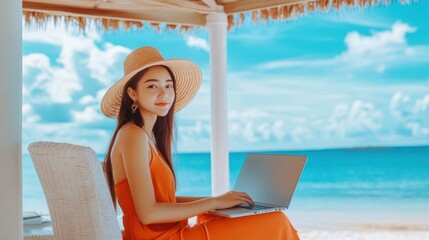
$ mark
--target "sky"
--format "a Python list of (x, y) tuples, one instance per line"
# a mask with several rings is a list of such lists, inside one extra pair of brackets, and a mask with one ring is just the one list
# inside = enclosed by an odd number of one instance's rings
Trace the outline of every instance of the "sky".
[[(290, 20), (276, 21), (255, 25), (248, 21), (228, 33), (227, 84), (229, 149), (235, 151), (291, 150), (362, 147), (429, 145), (429, 27), (427, 23), (429, 1), (407, 5), (395, 4), (370, 7), (363, 9), (356, 8), (337, 11), (311, 13)], [(34, 141), (55, 141), (90, 146), (99, 154), (105, 153), (116, 123), (102, 114), (99, 107), (101, 99), (106, 90), (123, 75), (123, 60), (132, 50), (142, 46), (153, 46), (159, 49), (165, 58), (184, 58), (197, 62), (203, 73), (203, 82), (198, 94), (185, 109), (176, 114), (176, 152), (209, 152), (211, 128), (210, 113), (210, 88), (209, 37), (206, 29), (197, 29), (184, 34), (166, 30), (159, 32), (148, 27), (142, 30), (120, 31), (102, 31), (92, 28), (82, 31), (48, 24), (44, 29), (23, 27), (23, 152), (27, 154), (27, 146)]]

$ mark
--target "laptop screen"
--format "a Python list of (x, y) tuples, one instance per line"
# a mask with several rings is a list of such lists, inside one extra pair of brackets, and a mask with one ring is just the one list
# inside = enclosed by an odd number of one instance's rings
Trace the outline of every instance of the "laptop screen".
[(248, 154), (238, 178), (234, 186), (233, 190), (248, 193), (255, 202), (269, 204), (286, 207), (288, 208), (307, 159), (308, 158), (305, 156), (281, 155), (275, 154)]

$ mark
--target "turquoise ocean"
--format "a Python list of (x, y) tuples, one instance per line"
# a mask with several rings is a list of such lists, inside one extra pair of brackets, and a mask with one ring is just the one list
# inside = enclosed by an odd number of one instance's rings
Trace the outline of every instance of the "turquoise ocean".
[[(365, 211), (396, 212), (404, 211), (429, 212), (429, 146), (410, 147), (363, 148), (295, 151), (267, 151), (258, 153), (281, 153), (308, 156), (308, 160), (289, 208), (294, 211)], [(177, 153), (174, 158), (177, 180), (177, 195), (202, 196), (207, 196), (211, 194), (210, 153)], [(36, 211), (49, 213), (40, 183), (29, 155), (23, 154), (23, 211)], [(230, 153), (230, 182), (233, 187), (244, 161), (247, 153)], [(105, 157), (100, 155), (100, 161)]]

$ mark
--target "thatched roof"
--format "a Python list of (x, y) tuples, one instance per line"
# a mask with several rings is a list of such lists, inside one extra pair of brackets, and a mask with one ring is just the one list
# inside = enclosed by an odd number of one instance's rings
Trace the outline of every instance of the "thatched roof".
[(55, 23), (64, 21), (68, 24), (76, 25), (83, 29), (91, 22), (99, 23), (105, 30), (111, 28), (116, 29), (120, 26), (126, 29), (134, 27), (143, 28), (144, 22), (148, 22), (152, 27), (160, 29), (164, 26), (168, 29), (174, 29), (187, 30), (194, 27), (205, 26), (206, 22), (206, 16), (210, 13), (223, 10), (228, 15), (228, 29), (241, 24), (247, 16), (255, 23), (271, 20), (286, 19), (308, 12), (319, 10), (326, 11), (330, 8), (338, 9), (343, 6), (361, 6), (382, 3), (378, 0), (320, 0), (316, 1), (298, 0), (23, 0), (23, 12), (27, 24), (36, 25), (43, 25), (52, 19)]

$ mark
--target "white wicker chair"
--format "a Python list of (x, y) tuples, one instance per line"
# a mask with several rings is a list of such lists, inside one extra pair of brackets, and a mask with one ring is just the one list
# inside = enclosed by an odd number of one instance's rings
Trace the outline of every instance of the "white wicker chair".
[(28, 149), (35, 166), (37, 172), (47, 201), (52, 222), (52, 226), (54, 234), (54, 239), (63, 240), (122, 240), (121, 233), (102, 168), (96, 154), (91, 148), (64, 143), (42, 142), (31, 143)]

